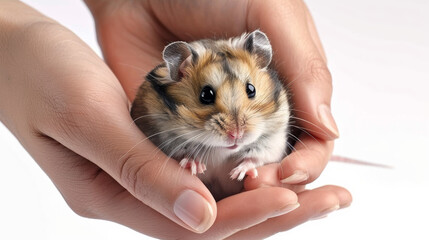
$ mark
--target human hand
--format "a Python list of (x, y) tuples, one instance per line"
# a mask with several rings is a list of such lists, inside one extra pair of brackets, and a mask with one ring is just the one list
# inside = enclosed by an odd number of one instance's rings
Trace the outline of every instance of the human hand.
[(87, 2), (95, 18), (99, 41), (107, 62), (124, 87), (129, 99), (133, 99), (144, 75), (161, 61), (161, 51), (168, 42), (179, 40), (189, 41), (209, 37), (230, 37), (259, 28), (269, 36), (274, 50), (274, 59), (277, 69), (286, 78), (286, 84), (292, 91), (294, 122), (290, 128), (298, 128), (303, 133), (299, 136), (290, 135), (298, 141), (292, 153), (279, 165), (269, 165), (279, 172), (274, 176), (279, 179), (275, 184), (271, 179), (266, 181), (264, 176), (255, 180), (251, 185), (262, 185), (305, 184), (313, 181), (320, 175), (327, 163), (333, 149), (333, 141), (338, 135), (338, 131), (329, 109), (332, 91), (331, 78), (326, 62), (326, 58), (310, 14), (305, 4), (301, 1), (198, 1), (198, 5), (193, 1), (130, 1), (126, 0), (111, 2), (87, 0)]
[[(330, 75), (326, 65), (326, 58), (310, 15), (305, 5), (300, 1), (198, 1), (198, 5), (193, 1), (130, 1), (126, 0), (111, 2), (86, 0), (95, 18), (99, 40), (105, 59), (119, 79), (127, 94), (129, 99), (133, 99), (144, 75), (161, 62), (161, 51), (168, 42), (179, 40), (191, 41), (207, 37), (230, 37), (259, 28), (269, 36), (275, 53), (274, 58), (277, 68), (286, 79), (286, 83), (293, 93), (294, 110), (299, 127), (305, 133), (300, 136), (293, 152), (280, 164), (273, 164), (259, 168), (259, 178), (246, 180), (245, 186), (248, 191), (263, 186), (286, 186), (300, 193), (304, 188), (304, 184), (314, 181), (325, 167), (333, 148), (332, 140), (339, 135), (329, 109), (332, 90)], [(328, 192), (335, 195), (336, 202), (342, 207), (349, 205), (352, 198), (346, 190), (332, 186), (327, 186)], [(306, 209), (303, 205), (293, 212), (299, 214), (300, 209)], [(311, 191), (305, 191), (306, 196), (313, 196)], [(292, 225), (298, 223), (292, 219), (288, 219)], [(325, 198), (321, 197), (316, 200), (322, 203)], [(295, 187), (289, 184), (302, 184)]]
[[(147, 141), (141, 141), (146, 137), (133, 125), (128, 109), (128, 100), (119, 82), (106, 65), (87, 46), (68, 30), (17, 1), (2, 1), (0, 11), (0, 54), (0, 119), (13, 133), (55, 184), (73, 210), (83, 216), (117, 222), (149, 235), (161, 238), (208, 239), (225, 238), (234, 234), (248, 234), (246, 229), (270, 219), (280, 219), (275, 216), (286, 212), (296, 205), (297, 197), (294, 192), (283, 188), (260, 188), (240, 194), (216, 203), (204, 185), (194, 176), (185, 174), (177, 175), (181, 167), (172, 159), (152, 159), (150, 155), (156, 148)], [(338, 202), (343, 202), (337, 195), (338, 190), (326, 190), (299, 197), (302, 206), (313, 203), (304, 200), (316, 197), (323, 199), (330, 196)], [(325, 205), (312, 211), (304, 211), (305, 217), (315, 216)], [(273, 234), (274, 230), (268, 228), (263, 233), (267, 235)], [(300, 223), (291, 221), (289, 226)], [(193, 233), (205, 231), (202, 235)]]

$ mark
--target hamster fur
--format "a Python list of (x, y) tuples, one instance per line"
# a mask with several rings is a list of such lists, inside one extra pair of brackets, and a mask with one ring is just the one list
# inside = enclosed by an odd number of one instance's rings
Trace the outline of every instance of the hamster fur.
[(246, 174), (257, 178), (256, 167), (279, 161), (286, 156), (286, 147), (290, 117), (290, 109), (287, 92), (274, 70), (269, 67), (272, 57), (272, 50), (269, 40), (263, 32), (257, 30), (251, 33), (225, 40), (202, 40), (189, 43), (183, 42), (174, 42), (166, 46), (162, 54), (164, 61), (149, 73), (139, 89), (131, 109), (131, 115), (137, 125), (145, 135), (167, 155), (177, 160), (183, 168), (188, 168), (202, 180), (217, 200), (242, 191), (242, 180)]

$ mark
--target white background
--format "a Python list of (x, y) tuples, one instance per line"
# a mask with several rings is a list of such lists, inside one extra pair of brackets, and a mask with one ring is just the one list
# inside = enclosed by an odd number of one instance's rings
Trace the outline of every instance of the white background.
[[(350, 208), (333, 213), (326, 219), (309, 222), (285, 233), (277, 234), (269, 239), (345, 239), (429, 239), (428, 229), (429, 203), (429, 10), (429, 1), (421, 0), (372, 1), (368, 0), (355, 1), (333, 0), (309, 0), (307, 3), (313, 15), (327, 54), (334, 81), (334, 91), (332, 108), (341, 132), (334, 153), (367, 161), (391, 165), (395, 169), (386, 169), (332, 162), (312, 187), (328, 184), (342, 185), (352, 192), (355, 200)], [(0, 124), (0, 239), (151, 239), (122, 226), (104, 221), (87, 219), (77, 216), (70, 210), (53, 184), (4, 126)], [(96, 41), (92, 19), (83, 2), (75, 0), (54, 1), (50, 0), (26, 1), (25, 2), (68, 27), (100, 54)]]

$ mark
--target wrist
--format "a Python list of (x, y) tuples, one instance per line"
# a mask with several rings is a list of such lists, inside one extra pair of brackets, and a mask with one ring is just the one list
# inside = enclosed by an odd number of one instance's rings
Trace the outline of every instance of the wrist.
[[(36, 22), (47, 22), (54, 23), (55, 21), (45, 16), (39, 12), (27, 5), (19, 1), (9, 1), (0, 1), (0, 28), (3, 32), (18, 29), (21, 27), (24, 27)], [(3, 37), (3, 35), (0, 36)]]
[[(0, 34), (0, 50), (1, 56), (3, 56), (0, 60), (0, 62), (7, 61), (4, 56), (9, 52), (13, 53), (13, 46), (20, 45), (15, 41), (19, 40), (18, 37), (24, 33), (29, 29), (36, 25), (42, 24), (58, 24), (53, 20), (45, 16), (23, 3), (19, 1), (0, 1), (0, 32), (3, 34)], [(0, 67), (4, 65), (0, 64)]]
[(29, 54), (26, 50), (26, 46), (28, 42), (33, 41), (34, 34), (30, 34), (34, 28), (45, 24), (50, 25), (59, 25), (54, 21), (38, 12), (20, 1), (11, 1), (5, 0), (0, 2), (0, 71), (0, 119), (4, 124), (6, 120), (5, 113), (7, 107), (14, 106), (13, 101), (7, 98), (11, 92), (15, 92), (14, 86), (17, 82), (16, 78), (19, 72), (26, 68), (23, 59), (29, 59)]

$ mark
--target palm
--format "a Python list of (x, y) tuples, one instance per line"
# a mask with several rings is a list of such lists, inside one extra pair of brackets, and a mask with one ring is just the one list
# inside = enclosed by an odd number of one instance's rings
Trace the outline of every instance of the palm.
[[(262, 8), (267, 11), (269, 4), (262, 4), (266, 1), (175, 1), (150, 0), (146, 1), (122, 1), (107, 9), (96, 17), (98, 38), (106, 61), (121, 83), (129, 99), (133, 100), (139, 86), (147, 73), (162, 61), (161, 52), (166, 44), (172, 41), (181, 40), (189, 41), (209, 37), (226, 37), (235, 36), (247, 31), (260, 27), (270, 35), (275, 37), (272, 42), (274, 50), (285, 48), (282, 36), (276, 33), (278, 29), (268, 24), (265, 15), (258, 16), (258, 11)], [(263, 232), (268, 235), (254, 235), (254, 237), (264, 237), (274, 233), (265, 229), (271, 229), (274, 225), (283, 230), (293, 227), (306, 221), (310, 216), (317, 215), (320, 209), (324, 209), (335, 204), (346, 205), (351, 201), (345, 191), (336, 187), (326, 186), (319, 189), (304, 191), (298, 194), (302, 207), (296, 211), (278, 218), (270, 219), (252, 227), (245, 231), (237, 233), (236, 237), (243, 237), (250, 233)], [(231, 234), (222, 232), (232, 219), (245, 226), (244, 218), (255, 219), (258, 213), (254, 211), (240, 212), (242, 202), (253, 202), (259, 198), (262, 203), (266, 203), (267, 194), (263, 191), (269, 191), (274, 200), (274, 191), (281, 191), (275, 188), (259, 188), (260, 184), (252, 182), (245, 187), (250, 190), (258, 188), (254, 191), (250, 191), (227, 198), (218, 203), (218, 213), (216, 221), (212, 228), (207, 232), (207, 236), (217, 236), (222, 238)], [(145, 215), (147, 219), (159, 223), (154, 229), (134, 222), (118, 221), (124, 224), (143, 232), (157, 236), (159, 228), (172, 230), (182, 236), (189, 236), (190, 232), (184, 230), (158, 214), (148, 207), (140, 204), (138, 212), (130, 210), (130, 214), (138, 219)], [(319, 139), (311, 138), (303, 140), (307, 149), (302, 151), (308, 158), (310, 173), (313, 178), (309, 182), (315, 179), (321, 171), (326, 163), (326, 159), (317, 159), (321, 151), (327, 155), (332, 151), (332, 143)], [(281, 73), (290, 72), (289, 77), (293, 79), (296, 69), (301, 69), (295, 65), (297, 55), (280, 53), (276, 56), (284, 63), (279, 70)], [(274, 166), (264, 166), (259, 179), (263, 181), (263, 176), (276, 178), (268, 181), (278, 183), (277, 173), (278, 165)], [(120, 195), (137, 206), (136, 199), (125, 192)], [(118, 191), (124, 190), (118, 184)], [(296, 161), (283, 161), (287, 164)], [(302, 85), (296, 84), (291, 87), (297, 87)], [(284, 169), (295, 169), (290, 166)], [(303, 110), (310, 107), (304, 105)], [(299, 191), (303, 188), (299, 187), (295, 190)], [(344, 193), (340, 198), (338, 193)], [(285, 193), (290, 191), (281, 189)], [(193, 236), (200, 239), (202, 236)], [(103, 184), (110, 182), (110, 179)]]

